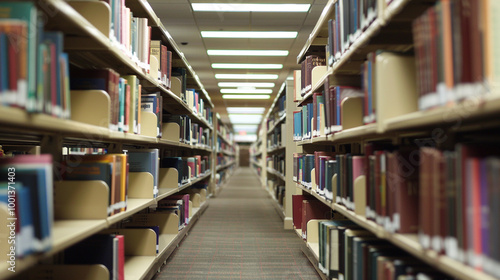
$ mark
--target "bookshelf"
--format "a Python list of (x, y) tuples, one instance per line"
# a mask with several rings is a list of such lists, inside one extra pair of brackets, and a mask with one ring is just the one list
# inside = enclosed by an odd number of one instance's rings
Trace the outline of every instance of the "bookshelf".
[(291, 195), (295, 193), (295, 187), (288, 175), (292, 170), (292, 161), (290, 160), (295, 150), (295, 144), (288, 136), (293, 130), (293, 123), (291, 118), (295, 105), (290, 97), (293, 92), (294, 88), (293, 80), (287, 80), (283, 84), (280, 90), (263, 120), (260, 126), (258, 139), (250, 146), (250, 160), (251, 166), (261, 183), (263, 188), (267, 190), (279, 215), (284, 219), (284, 229), (292, 229), (291, 218)]
[[(0, 144), (6, 152), (18, 151), (19, 147), (52, 156), (54, 173), (58, 176), (63, 158), (70, 149), (98, 149), (116, 153), (157, 149), (161, 157), (175, 156), (193, 158), (198, 155), (213, 159), (205, 172), (190, 174), (186, 182), (178, 184), (179, 172), (173, 168), (160, 168), (158, 174), (158, 194), (154, 196), (155, 183), (153, 175), (148, 172), (128, 172), (126, 210), (112, 215), (108, 215), (108, 199), (111, 187), (102, 181), (71, 181), (54, 178), (54, 186), (48, 186), (56, 195), (52, 205), (47, 205), (54, 210), (50, 232), (51, 244), (49, 250), (15, 259), (16, 273), (11, 273), (5, 261), (0, 265), (0, 279), (27, 279), (31, 275), (50, 277), (56, 275), (78, 274), (83, 270), (81, 266), (60, 265), (62, 252), (88, 238), (101, 233), (132, 230), (121, 227), (139, 215), (155, 216), (151, 209), (158, 207), (162, 200), (173, 195), (189, 193), (189, 223), (178, 229), (179, 216), (172, 213), (157, 219), (162, 224), (158, 254), (152, 246), (156, 246), (156, 234), (152, 231), (142, 231), (140, 238), (134, 233), (124, 235), (139, 244), (144, 244), (145, 252), (140, 250), (128, 251), (124, 263), (125, 279), (150, 279), (161, 269), (165, 262), (209, 205), (207, 189), (195, 187), (215, 180), (215, 126), (212, 122), (213, 103), (200, 80), (178, 46), (156, 15), (146, 0), (128, 0), (124, 2), (136, 18), (147, 18), (151, 33), (143, 42), (158, 40), (172, 52), (172, 66), (186, 68), (186, 87), (195, 89), (197, 101), (192, 104), (185, 100), (179, 86), (169, 86), (158, 79), (159, 73), (135, 56), (109, 35), (110, 27), (106, 20), (110, 20), (110, 14), (103, 2), (46, 0), (36, 3), (36, 12), (47, 20), (43, 32), (54, 31), (61, 32), (64, 46), (61, 50), (68, 53), (70, 67), (88, 69), (113, 69), (119, 76), (135, 75), (142, 88), (142, 94), (158, 93), (163, 99), (163, 106), (158, 106), (166, 115), (188, 115), (192, 126), (173, 125), (164, 118), (163, 137), (157, 137), (157, 117), (155, 113), (141, 112), (141, 133), (117, 131), (109, 126), (111, 103), (107, 103), (109, 92), (91, 92), (96, 99), (86, 100), (90, 106), (81, 113), (74, 110), (70, 118), (59, 118), (39, 111), (29, 112), (18, 106), (0, 106)], [(201, 141), (202, 137), (179, 139), (183, 128), (193, 137), (198, 133), (194, 125), (206, 134), (205, 143)], [(94, 275), (110, 274), (108, 269), (101, 266)], [(9, 214), (0, 202), (0, 211), (3, 217)], [(78, 98), (73, 90), (63, 97)], [(93, 117), (103, 124), (88, 123)], [(77, 157), (86, 153), (72, 152)], [(73, 106), (83, 105), (81, 102), (73, 102)], [(238, 150), (233, 150), (230, 156), (234, 157)], [(149, 57), (149, 44), (145, 49)], [(2, 237), (6, 236), (2, 228)], [(99, 100), (105, 101), (102, 105)]]
[(215, 175), (213, 185), (213, 195), (216, 196), (222, 191), (224, 185), (235, 170), (239, 164), (239, 148), (233, 137), (233, 133), (231, 128), (229, 125), (222, 121), (218, 113), (215, 118), (215, 122), (214, 126), (218, 133), (214, 133), (215, 153), (213, 153), (214, 157), (214, 173)]
[[(485, 157), (498, 158), (498, 154), (493, 150), (485, 155), (462, 153), (474, 144), (496, 146), (497, 139), (486, 140), (491, 132), (497, 129), (499, 124), (495, 119), (499, 111), (498, 78), (491, 73), (487, 61), (496, 59), (498, 52), (488, 50), (497, 36), (487, 31), (497, 24), (488, 10), (497, 8), (490, 2), (474, 2), (475, 7), (471, 14), (484, 19), (480, 28), (484, 28), (481, 46), (465, 41), (450, 41), (475, 33), (475, 24), (465, 25), (451, 33), (447, 21), (464, 24), (465, 20), (457, 15), (458, 11), (470, 11), (456, 1), (376, 1), (376, 11), (370, 21), (363, 18), (351, 22), (355, 29), (347, 30), (348, 38), (347, 42), (337, 42), (335, 35), (342, 27), (344, 18), (336, 10), (347, 7), (344, 0), (332, 0), (327, 3), (321, 16), (297, 58), (299, 65), (309, 56), (317, 55), (326, 59), (325, 65), (312, 67), (310, 80), (311, 90), (302, 94), (295, 92), (296, 109), (304, 114), (303, 108), (316, 101), (315, 93), (328, 91), (327, 83), (342, 86), (361, 88), (361, 100), (342, 99), (342, 104), (332, 110), (339, 115), (342, 122), (336, 130), (323, 129), (319, 135), (303, 138), (303, 127), (310, 119), (303, 121), (301, 115), (299, 128), (294, 130), (295, 145), (299, 156), (313, 155), (316, 159), (327, 156), (314, 156), (315, 152), (334, 153), (333, 161), (349, 172), (356, 172), (354, 162), (356, 155), (364, 156), (362, 176), (350, 178), (333, 169), (332, 185), (333, 199), (328, 199), (315, 176), (321, 167), (316, 161), (309, 170), (305, 159), (292, 175), (301, 177), (294, 181), (296, 192), (330, 210), (330, 214), (353, 222), (379, 240), (384, 240), (396, 250), (401, 250), (401, 258), (411, 257), (413, 261), (429, 266), (434, 272), (458, 279), (500, 279), (495, 265), (498, 249), (492, 240), (480, 234), (496, 229), (484, 228), (488, 221), (485, 212), (476, 212), (479, 206), (472, 206), (464, 196), (471, 195), (479, 189), (490, 188), (495, 181), (487, 181), (486, 172), (472, 180), (465, 169), (452, 169), (451, 162), (460, 168), (473, 161), (484, 161)], [(398, 68), (404, 74), (417, 82), (404, 81), (401, 92), (414, 92), (399, 100), (385, 91), (396, 85), (377, 79), (384, 76), (374, 68), (367, 72), (366, 64), (381, 62), (393, 66), (409, 57), (415, 60), (416, 68)], [(307, 225), (307, 238), (304, 242), (303, 251), (323, 279), (328, 279), (321, 258), (321, 246), (318, 242), (320, 220), (311, 219)], [(419, 201), (417, 216), (418, 230), (401, 229), (399, 215), (410, 215), (396, 201), (409, 202), (405, 198), (394, 196), (398, 189), (412, 185), (420, 193), (412, 199)], [(474, 45), (475, 51), (490, 57), (479, 59), (481, 55), (468, 57), (467, 51), (455, 51), (446, 62), (438, 60), (436, 65), (424, 62), (431, 54), (420, 55), (422, 48), (435, 44), (439, 32), (448, 36), (436, 51), (441, 54), (460, 43), (465, 48)], [(419, 172), (420, 185), (415, 185), (416, 180), (400, 174), (391, 164), (404, 165), (405, 160), (394, 161), (394, 156), (406, 157), (405, 149), (411, 149), (413, 155), (426, 156), (429, 150), (435, 153), (432, 158), (413, 166)], [(456, 62), (476, 64), (476, 80), (466, 83), (461, 80), (445, 80), (444, 75), (457, 77)], [(446, 157), (448, 161), (442, 162), (446, 169), (456, 172), (447, 177), (432, 170), (438, 165), (425, 169), (425, 165)], [(372, 186), (370, 174), (388, 179), (380, 185), (380, 198)], [(372, 98), (376, 109), (371, 117), (367, 107), (366, 98)], [(432, 93), (447, 101), (436, 101), (431, 105), (425, 104)], [(339, 43), (340, 49), (332, 54), (328, 47), (332, 34), (334, 48)], [(377, 88), (367, 88), (367, 75), (377, 83)], [(436, 83), (435, 92), (426, 92), (426, 83)], [(402, 55), (392, 62), (383, 58), (393, 54)], [(384, 169), (372, 171), (372, 160)], [(424, 25), (430, 31), (440, 30), (429, 36), (423, 31)], [(299, 238), (303, 238), (302, 228), (294, 226)], [(351, 77), (359, 77), (359, 85), (351, 84)], [(296, 85), (301, 86), (301, 75), (295, 75)], [(481, 209), (492, 209), (491, 204), (484, 202)], [(427, 175), (438, 181), (424, 183)], [(397, 266), (389, 261), (384, 264), (386, 268)], [(352, 9), (344, 12), (352, 21)], [(350, 1), (350, 5), (362, 5), (361, 1)], [(471, 222), (483, 219), (479, 227)], [(388, 160), (377, 163), (379, 155)], [(423, 197), (431, 200), (433, 204), (425, 204)], [(394, 178), (402, 179), (404, 186), (396, 182)], [(442, 75), (439, 81), (431, 80), (438, 75)], [(441, 22), (429, 22), (434, 17)], [(299, 129), (301, 140), (295, 137)], [(436, 215), (428, 219), (421, 216)], [(447, 194), (437, 193), (437, 188)], [(426, 185), (430, 185), (429, 189), (422, 189)]]

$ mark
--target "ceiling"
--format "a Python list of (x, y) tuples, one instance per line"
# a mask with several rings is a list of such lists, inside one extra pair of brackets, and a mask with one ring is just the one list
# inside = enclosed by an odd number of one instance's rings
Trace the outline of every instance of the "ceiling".
[[(266, 107), (266, 111), (271, 105), (284, 80), (291, 75), (291, 71), (301, 67), (296, 62), (296, 58), (311, 32), (328, 0), (235, 0), (148, 0), (155, 12), (188, 60), (209, 94), (215, 106), (215, 111), (219, 113), (223, 121), (229, 122), (226, 107)], [(277, 13), (273, 12), (194, 12), (190, 3), (245, 3), (286, 4), (312, 4), (307, 13), (292, 12)], [(218, 82), (271, 82), (275, 83), (271, 97), (266, 100), (240, 100), (222, 99)], [(294, 39), (234, 39), (202, 38), (200, 31), (298, 31), (298, 36)], [(289, 55), (285, 57), (225, 56), (207, 56), (207, 49), (278, 50), (289, 50)], [(275, 70), (231, 69), (212, 69), (211, 63), (270, 63), (283, 64), (283, 68)], [(278, 80), (215, 80), (215, 74), (226, 74), (254, 73), (261, 74), (278, 74)]]

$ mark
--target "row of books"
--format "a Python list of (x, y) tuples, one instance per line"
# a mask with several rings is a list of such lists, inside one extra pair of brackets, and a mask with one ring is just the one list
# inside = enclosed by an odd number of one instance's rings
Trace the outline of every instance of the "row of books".
[(271, 190), (275, 200), (276, 200), (281, 207), (284, 207), (286, 199), (286, 189), (283, 181), (278, 179), (279, 178), (268, 177), (267, 186), (269, 190)]
[(178, 172), (178, 185), (180, 186), (184, 184), (189, 183), (191, 180), (204, 175), (211, 172), (211, 158), (206, 155), (197, 155), (190, 157), (165, 157), (160, 159), (160, 168), (175, 168)]
[(497, 89), (499, 79), (498, 64), (499, 35), (495, 32), (498, 22), (496, 15), (500, 8), (498, 1), (441, 0), (413, 21), (413, 35), (417, 68), (419, 103), (420, 110), (456, 103), (465, 98), (472, 97), (479, 97)]
[(1, 2), (0, 6), (2, 10), (0, 28), (0, 104), (7, 106), (12, 106), (24, 108), (29, 112), (39, 112), (62, 118), (69, 118), (71, 114), (69, 83), (67, 79), (69, 70), (69, 55), (63, 52), (63, 33), (55, 31), (44, 31), (40, 13), (33, 2)]
[(366, 0), (340, 0), (334, 4), (332, 13), (334, 17), (328, 21), (328, 41), (325, 49), (327, 62), (329, 66), (332, 66), (335, 61), (339, 59), (360, 36), (364, 30), (366, 30), (377, 17), (380, 4), (376, 1)]
[(234, 153), (235, 151), (234, 146), (233, 146), (225, 141), (219, 136), (217, 138), (217, 143), (216, 150), (217, 152), (221, 152)]
[(285, 172), (285, 153), (283, 152), (284, 153), (274, 154), (270, 156), (267, 156), (266, 161), (266, 166), (278, 172), (284, 176)]
[(284, 94), (279, 97), (274, 106), (273, 109), (269, 115), (266, 122), (268, 132), (286, 113), (286, 94)]
[[(428, 147), (395, 147), (379, 144), (365, 144), (365, 155), (339, 154), (324, 152), (315, 152), (315, 154), (294, 154), (294, 180), (311, 189), (320, 195), (374, 221), (389, 232), (408, 233), (418, 233), (420, 242), (423, 248), (430, 249), (497, 276), (499, 271), (494, 270), (500, 260), (498, 243), (494, 237), (499, 229), (495, 226), (493, 214), (498, 205), (496, 186), (500, 186), (498, 175), (500, 161), (497, 151), (486, 145), (457, 144), (454, 150), (444, 151)], [(366, 178), (364, 185), (358, 179), (362, 177)], [(355, 193), (362, 194), (356, 197)]]
[(233, 157), (227, 156), (221, 153), (218, 153), (217, 156), (217, 165), (215, 166), (223, 166), (232, 162), (233, 161)]
[(150, 47), (152, 47), (151, 39), (151, 28), (147, 18), (134, 17), (134, 15), (130, 8), (126, 7), (125, 1), (101, 0), (110, 5), (110, 17), (111, 21), (109, 35), (111, 42), (124, 52), (124, 54), (133, 60), (142, 68), (149, 71), (150, 53)]
[[(346, 219), (337, 213), (332, 213), (330, 208), (310, 195), (292, 195), (292, 219), (294, 227), (302, 236), (303, 240), (318, 240), (319, 253), (318, 267), (330, 279), (415, 279), (415, 276), (420, 275), (421, 279), (449, 279), (444, 275), (438, 273), (388, 242), (380, 239), (353, 222)], [(311, 236), (307, 229), (313, 227), (312, 221), (317, 221), (317, 236)]]
[(271, 149), (284, 146), (283, 145), (283, 141), (286, 139), (283, 139), (283, 135), (286, 135), (286, 125), (287, 124), (283, 123), (280, 125), (276, 126), (272, 133), (269, 133), (267, 137), (267, 145), (268, 149)]
[(180, 132), (179, 134), (180, 136), (179, 141), (186, 144), (204, 146), (208, 147), (212, 147), (212, 143), (211, 132), (209, 128), (205, 128), (197, 123), (193, 123), (190, 117), (185, 115), (168, 115), (165, 119), (164, 123), (175, 123), (179, 125)]
[(233, 136), (230, 129), (219, 120), (217, 123), (217, 128), (216, 128), (219, 133), (226, 139), (230, 142), (232, 142)]

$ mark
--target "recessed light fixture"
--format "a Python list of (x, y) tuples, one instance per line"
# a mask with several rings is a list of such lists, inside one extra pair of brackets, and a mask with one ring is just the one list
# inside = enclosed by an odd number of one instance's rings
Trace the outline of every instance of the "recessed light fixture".
[(265, 109), (265, 107), (227, 107), (227, 112), (230, 114), (260, 114), (264, 113)]
[(248, 89), (242, 88), (238, 88), (240, 89), (222, 89), (221, 88), (220, 93), (226, 94), (224, 93), (237, 94), (272, 94), (272, 89), (258, 89), (246, 88)]
[(215, 74), (215, 78), (218, 79), (278, 79), (278, 75), (276, 74)]
[(248, 83), (240, 82), (242, 83), (236, 82), (219, 82), (218, 85), (220, 87), (252, 87), (256, 88), (261, 87), (267, 87), (271, 88), (275, 86), (275, 83)]
[(228, 95), (226, 94), (222, 96), (224, 100), (225, 99), (269, 99), (270, 97), (270, 95)]
[(228, 114), (229, 118), (233, 124), (258, 124), (260, 123), (262, 119), (262, 115), (241, 114)]
[(283, 68), (283, 64), (256, 64), (236, 63), (213, 63), (211, 68), (218, 69), (281, 69)]
[(220, 12), (305, 12), (309, 11), (310, 4), (252, 4), (218, 3), (192, 3), (193, 11)]
[(207, 54), (209, 55), (216, 56), (287, 56), (290, 52), (286, 50), (207, 50)]
[(237, 132), (239, 131), (256, 132), (258, 127), (258, 125), (244, 124), (236, 124), (238, 125), (233, 125), (233, 129)]
[(293, 31), (201, 31), (201, 36), (204, 38), (270, 38), (274, 39), (285, 38), (296, 38), (298, 33), (299, 32)]

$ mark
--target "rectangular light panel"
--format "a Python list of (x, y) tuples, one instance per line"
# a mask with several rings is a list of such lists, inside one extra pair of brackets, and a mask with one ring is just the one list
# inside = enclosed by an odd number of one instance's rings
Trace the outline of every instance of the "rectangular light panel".
[(305, 12), (309, 11), (310, 4), (251, 4), (229, 3), (192, 3), (193, 11), (214, 12)]
[(201, 31), (201, 36), (204, 38), (260, 38), (283, 39), (290, 38), (292, 39), (297, 37), (298, 32), (294, 31)]
[(209, 55), (216, 56), (287, 56), (290, 52), (286, 50), (207, 50), (207, 54)]

